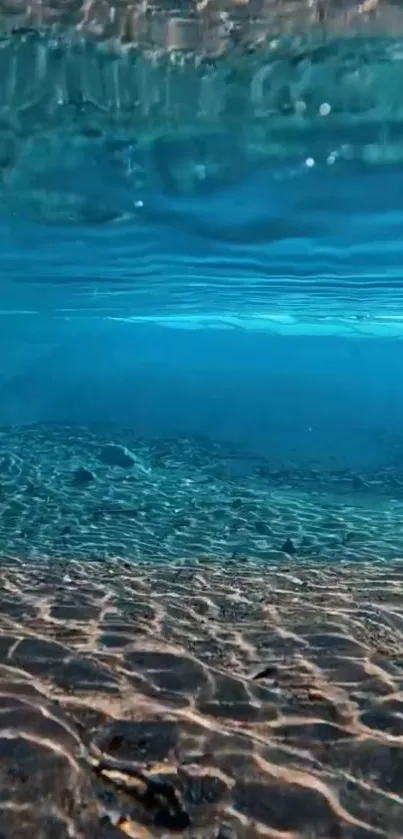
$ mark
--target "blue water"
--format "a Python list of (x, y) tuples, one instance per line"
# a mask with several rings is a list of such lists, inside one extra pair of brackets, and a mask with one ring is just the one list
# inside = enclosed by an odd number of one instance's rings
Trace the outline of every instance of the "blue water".
[(250, 0), (115, 4), (113, 0), (0, 2), (0, 839), (174, 839), (402, 839), (403, 525), (403, 18), (399, 3), (373, 0), (283, 0), (278, 4)]
[[(400, 556), (400, 504), (403, 497), (403, 399), (401, 386), (403, 165), (399, 77), (401, 41), (375, 37), (266, 41), (253, 54), (246, 51), (214, 58), (115, 51), (82, 37), (74, 44), (66, 35), (22, 30), (4, 38), (2, 57), (13, 81), (2, 89), (0, 245), (1, 249), (0, 416), (5, 496), (1, 515), (8, 517), (6, 551), (40, 555), (45, 543), (34, 527), (26, 545), (19, 538), (36, 514), (24, 495), (21, 518), (9, 510), (33, 485), (57, 492), (56, 519), (64, 518), (79, 503), (68, 482), (76, 468), (93, 469), (93, 484), (84, 486), (86, 503), (116, 503), (107, 481), (127, 475), (118, 464), (103, 475), (80, 443), (80, 430), (129, 449), (161, 484), (155, 458), (156, 441), (170, 440), (170, 467), (193, 485), (221, 456), (227, 467), (216, 475), (222, 498), (238, 495), (241, 486), (256, 494), (281, 490), (300, 511), (285, 536), (304, 540), (304, 493), (317, 493), (315, 512), (329, 508), (337, 495), (340, 516), (357, 514), (364, 528), (376, 509), (397, 522), (388, 538), (388, 555)], [(383, 556), (371, 529), (361, 554)], [(283, 532), (259, 547), (260, 553), (282, 550)], [(173, 550), (196, 556), (198, 543), (193, 540)], [(87, 554), (84, 535), (79, 547), (70, 541), (62, 550)], [(241, 539), (238, 553), (258, 550)], [(115, 540), (110, 554), (127, 551)], [(225, 552), (225, 526), (218, 551)], [(174, 506), (175, 487), (172, 483), (169, 503)], [(129, 505), (129, 494), (118, 501)]]

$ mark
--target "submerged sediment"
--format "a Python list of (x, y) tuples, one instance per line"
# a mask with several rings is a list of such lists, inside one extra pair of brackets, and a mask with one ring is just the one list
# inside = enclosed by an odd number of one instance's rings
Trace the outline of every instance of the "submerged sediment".
[(305, 837), (342, 836), (357, 839), (401, 836), (402, 816), (402, 615), (403, 569), (401, 564), (271, 564), (236, 562), (187, 564), (51, 561), (2, 563), (0, 582), (0, 782), (1, 788), (0, 831), (13, 839), (73, 837), (198, 837)]

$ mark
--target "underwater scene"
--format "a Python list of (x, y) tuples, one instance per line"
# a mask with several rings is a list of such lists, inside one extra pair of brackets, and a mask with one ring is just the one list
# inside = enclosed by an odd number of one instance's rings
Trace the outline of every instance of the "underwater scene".
[(215, 0), (146, 2), (102, 0), (31, 3), (0, 0), (0, 812), (0, 839), (265, 839), (402, 839), (403, 822), (403, 10), (398, 2), (339, 0)]

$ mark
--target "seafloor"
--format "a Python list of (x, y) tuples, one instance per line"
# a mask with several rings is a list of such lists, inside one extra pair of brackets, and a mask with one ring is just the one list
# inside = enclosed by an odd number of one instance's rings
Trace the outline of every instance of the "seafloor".
[(252, 839), (259, 836), (274, 839), (368, 839), (402, 837), (403, 814), (403, 567), (400, 563), (286, 564), (246, 563), (236, 560), (190, 567), (121, 561), (17, 561), (3, 564), (0, 583), (0, 836), (6, 839), (119, 839), (122, 833), (134, 839), (199, 839)]
[(40, 425), (0, 427), (0, 556), (20, 559), (71, 558), (159, 560), (240, 558), (279, 561), (289, 554), (300, 559), (335, 560), (388, 560), (403, 557), (403, 467), (400, 460), (369, 470), (354, 471), (336, 465), (325, 468), (314, 464), (282, 463), (247, 452), (241, 446), (182, 436), (147, 440), (135, 438), (127, 431), (103, 427)]
[(0, 839), (119, 839), (124, 833), (132, 839), (300, 839), (396, 839), (403, 835), (403, 561), (403, 483), (398, 464), (362, 472), (277, 465), (230, 445), (183, 437), (146, 441), (110, 429), (39, 426), (0, 430), (0, 820)]

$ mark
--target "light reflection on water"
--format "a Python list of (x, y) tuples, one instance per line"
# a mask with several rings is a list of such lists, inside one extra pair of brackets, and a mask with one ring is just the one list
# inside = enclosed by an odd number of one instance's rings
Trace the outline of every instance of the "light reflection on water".
[(403, 93), (399, 80), (403, 50), (401, 40), (374, 36), (347, 37), (319, 34), (296, 38), (263, 37), (252, 48), (239, 46), (216, 55), (187, 50), (149, 51), (95, 42), (87, 36), (21, 29), (2, 39), (1, 62), (8, 71), (0, 85), (0, 241), (2, 249), (2, 309), (12, 309), (79, 311), (131, 316), (226, 316), (272, 314), (323, 317), (329, 315), (361, 318), (399, 314), (401, 297), (401, 219), (403, 199), (402, 135)]

